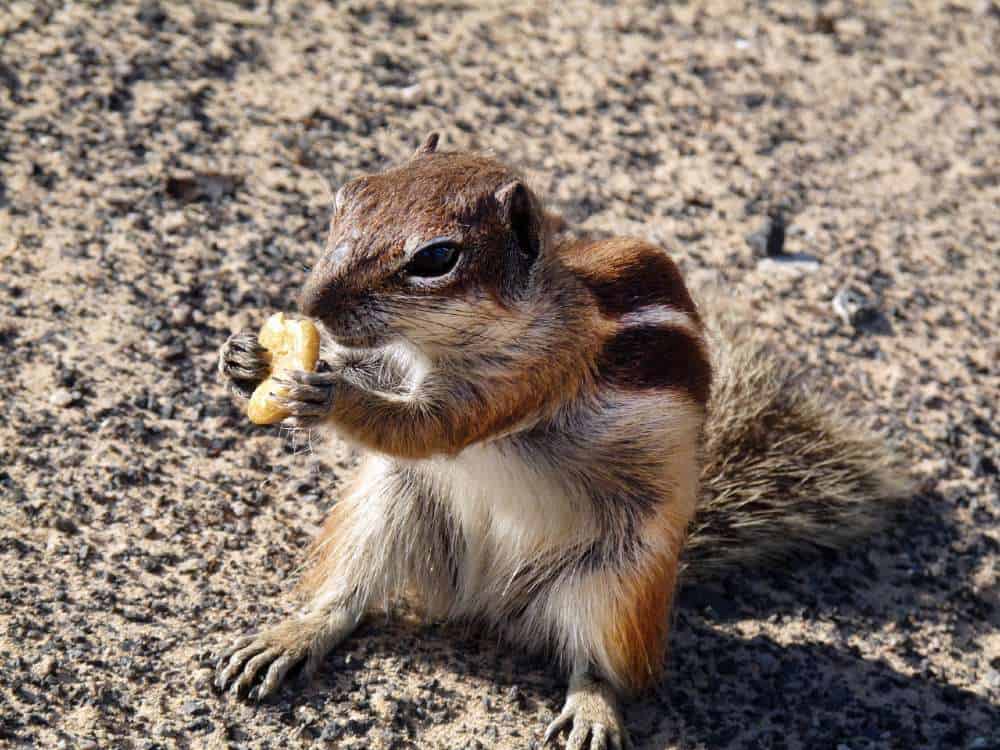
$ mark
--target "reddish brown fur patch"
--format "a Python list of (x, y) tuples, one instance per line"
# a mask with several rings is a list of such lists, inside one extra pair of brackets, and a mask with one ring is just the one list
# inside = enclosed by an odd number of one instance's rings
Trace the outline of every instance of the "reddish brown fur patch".
[(641, 558), (630, 573), (621, 575), (623, 594), (611, 611), (605, 627), (605, 646), (610, 657), (614, 680), (626, 690), (637, 692), (649, 686), (663, 671), (672, 605), (676, 587), (680, 556), (692, 510), (684, 504), (665, 500), (644, 530), (648, 538), (657, 540), (664, 547)]
[(446, 391), (435, 394), (435, 408), (417, 408), (347, 384), (341, 387), (330, 420), (352, 438), (377, 451), (401, 458), (418, 459), (438, 454), (456, 454), (471, 444), (502, 433), (528, 417), (545, 415), (586, 387), (587, 360), (592, 361), (593, 352), (569, 349), (527, 352), (510, 376), (472, 383), (457, 381)]
[[(334, 542), (342, 536), (341, 531), (347, 523), (350, 507), (346, 499), (335, 504), (325, 519), (323, 527), (312, 543), (302, 577), (296, 587), (296, 592), (304, 598), (309, 599), (316, 595), (331, 573), (336, 564), (337, 547)], [(361, 482), (359, 477), (354, 480), (353, 485), (343, 496), (349, 498), (353, 489)]]
[(602, 313), (609, 316), (620, 316), (649, 305), (666, 305), (689, 314), (697, 321), (697, 310), (677, 267), (661, 248), (637, 239), (620, 238), (594, 242), (583, 242), (570, 246), (563, 251), (563, 259), (592, 293)]
[(676, 582), (678, 566), (678, 554), (663, 553), (647, 559), (635, 573), (624, 580), (624, 593), (621, 601), (617, 602), (608, 621), (605, 642), (617, 680), (627, 690), (637, 692), (649, 686), (662, 673), (669, 627), (669, 619)]
[(617, 386), (633, 389), (677, 388), (689, 394), (699, 403), (707, 404), (711, 380), (711, 368), (705, 348), (700, 340), (683, 329), (663, 326), (644, 326), (622, 330), (606, 342), (598, 361), (599, 373)]

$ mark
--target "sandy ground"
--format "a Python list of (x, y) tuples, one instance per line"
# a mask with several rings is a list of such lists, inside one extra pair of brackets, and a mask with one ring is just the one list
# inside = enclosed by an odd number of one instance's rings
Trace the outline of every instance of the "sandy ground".
[[(550, 5), (275, 2), (212, 3), (0, 3), (0, 581), (0, 746), (51, 748), (532, 748), (563, 698), (559, 676), (474, 632), (374, 622), (328, 660), (318, 680), (262, 706), (245, 706), (210, 690), (211, 655), (231, 634), (280, 619), (305, 548), (353, 461), (339, 444), (311, 445), (277, 429), (252, 428), (229, 400), (214, 373), (216, 350), (231, 331), (293, 305), (294, 294), (324, 240), (332, 185), (401, 158), (431, 129), (441, 129), (447, 146), (486, 149), (523, 166), (553, 207), (589, 230), (643, 235), (669, 246), (695, 283), (720, 282), (833, 394), (851, 393), (905, 458), (921, 491), (904, 520), (858, 549), (778, 573), (734, 577), (681, 596), (667, 680), (628, 708), (627, 719), (639, 748), (963, 748), (1000, 748), (1000, 500), (997, 439), (1000, 212), (1000, 6), (995, 2), (702, 2), (668, 8), (573, 2)], [(854, 327), (837, 318), (831, 300), (849, 283), (877, 308), (869, 323)], [(758, 236), (770, 211), (786, 217), (788, 262), (760, 258)]]

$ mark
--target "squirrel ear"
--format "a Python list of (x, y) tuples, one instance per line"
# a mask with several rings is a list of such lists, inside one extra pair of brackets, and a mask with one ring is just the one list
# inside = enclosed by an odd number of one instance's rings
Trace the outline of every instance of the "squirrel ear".
[(424, 140), (414, 153), (412, 157), (417, 157), (431, 154), (436, 152), (439, 139), (439, 133), (435, 132), (431, 132)]
[(520, 180), (515, 179), (499, 188), (494, 195), (499, 205), (501, 218), (511, 227), (525, 270), (529, 269), (541, 251), (542, 234), (541, 213), (532, 194)]

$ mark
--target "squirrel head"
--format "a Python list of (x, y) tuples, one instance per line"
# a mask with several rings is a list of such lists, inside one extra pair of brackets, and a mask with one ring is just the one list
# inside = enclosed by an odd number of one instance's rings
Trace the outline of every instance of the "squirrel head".
[(363, 176), (348, 183), (337, 191), (327, 246), (308, 278), (299, 301), (304, 315), (320, 320), (335, 340), (347, 346), (372, 347), (403, 339), (429, 354), (471, 341), (500, 318), (505, 318), (529, 296), (536, 264), (546, 245), (541, 204), (519, 175), (493, 159), (471, 153), (437, 151), (438, 134), (431, 134), (405, 164), (378, 174)]

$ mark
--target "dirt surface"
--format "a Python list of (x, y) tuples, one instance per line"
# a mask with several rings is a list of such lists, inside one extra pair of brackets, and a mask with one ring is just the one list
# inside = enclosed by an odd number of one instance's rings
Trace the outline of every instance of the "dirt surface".
[[(539, 10), (508, 4), (266, 3), (0, 3), (0, 577), (0, 746), (52, 748), (407, 748), (522, 748), (535, 746), (563, 696), (558, 675), (471, 631), (373, 622), (329, 659), (317, 680), (257, 707), (215, 695), (210, 687), (211, 653), (235, 633), (280, 619), (305, 547), (353, 464), (343, 447), (248, 424), (215, 378), (215, 353), (230, 331), (287, 308), (323, 242), (333, 185), (404, 157), (429, 130), (441, 129), (446, 146), (489, 150), (523, 167), (553, 207), (589, 230), (647, 236), (669, 247), (696, 284), (719, 282), (833, 394), (851, 394), (905, 457), (921, 492), (904, 520), (860, 549), (777, 573), (735, 577), (681, 596), (667, 680), (628, 707), (627, 721), (639, 748), (1000, 748), (1000, 500), (997, 439), (1000, 216), (1000, 6), (995, 2), (709, 2), (627, 10), (610, 3), (563, 2)], [(767, 214), (784, 217), (786, 258), (767, 258)], [(849, 284), (872, 309), (839, 317), (831, 302)]]

